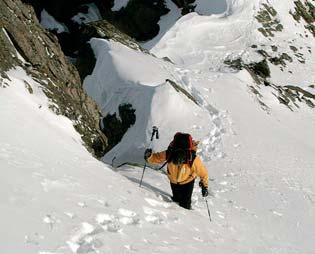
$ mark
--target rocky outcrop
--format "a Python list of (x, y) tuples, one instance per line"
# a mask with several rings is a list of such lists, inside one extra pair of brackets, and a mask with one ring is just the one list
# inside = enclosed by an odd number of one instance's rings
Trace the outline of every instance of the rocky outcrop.
[[(71, 18), (76, 15), (80, 12), (86, 14), (88, 11), (88, 6), (85, 4), (96, 3), (101, 4), (101, 0), (97, 1), (93, 0), (80, 0), (66, 1), (60, 0), (52, 1), (30, 0), (22, 0), (22, 2), (32, 5), (35, 11), (37, 17), (40, 22), (41, 20), (41, 14), (44, 9), (49, 15), (53, 16), (56, 21), (62, 23), (66, 27), (69, 32), (56, 32), (58, 31), (53, 29), (49, 31), (54, 34), (57, 38), (63, 51), (67, 56), (76, 57), (79, 49), (81, 45), (80, 34), (79, 35), (80, 25)], [(109, 1), (105, 1), (106, 3)]]
[(82, 26), (80, 30), (80, 36), (81, 44), (78, 56), (76, 63), (76, 66), (80, 74), (82, 81), (87, 75), (91, 74), (94, 68), (96, 60), (93, 51), (90, 46), (88, 42), (91, 38), (100, 38), (109, 40), (110, 39), (121, 43), (132, 49), (141, 51), (149, 53), (141, 47), (136, 41), (129, 36), (123, 33), (110, 23), (104, 19), (100, 21), (92, 22)]
[(257, 29), (266, 37), (274, 37), (275, 32), (280, 32), (283, 30), (283, 26), (280, 22), (277, 17), (278, 14), (276, 10), (271, 6), (266, 4), (262, 4), (262, 6), (258, 13), (256, 17), (257, 21), (263, 26)]
[(100, 113), (96, 103), (89, 98), (83, 89), (79, 75), (76, 69), (65, 57), (59, 45), (56, 37), (52, 34), (44, 30), (39, 23), (32, 7), (23, 3), (19, 0), (2, 0), (0, 3), (0, 41), (1, 45), (0, 52), (0, 69), (2, 73), (15, 66), (21, 66), (36, 80), (43, 85), (44, 91), (53, 103), (51, 107), (56, 113), (65, 115), (73, 121), (75, 127), (81, 135), (88, 149), (98, 157), (103, 156), (106, 146), (106, 138), (100, 131), (98, 125)]
[(306, 23), (305, 28), (309, 30), (315, 38), (315, 6), (310, 1), (306, 0), (303, 1), (299, 0), (298, 1), (294, 1), (295, 7), (295, 8), (294, 12), (291, 11), (290, 13), (297, 22), (300, 22), (302, 18)]
[(85, 25), (84, 25), (80, 31), (81, 37), (84, 38), (84, 41), (88, 41), (89, 39), (93, 37), (106, 39), (110, 39), (121, 43), (129, 47), (130, 48), (137, 50), (145, 51), (136, 41), (126, 34), (122, 32), (113, 25), (107, 21), (106, 20), (102, 20), (100, 21), (92, 22)]
[(194, 5), (195, 0), (171, 0), (180, 8), (182, 8), (182, 15), (184, 15), (190, 12), (193, 12), (196, 6), (197, 5)]
[(170, 11), (166, 6), (164, 0), (149, 1), (145, 0), (129, 0), (127, 6), (116, 12), (108, 13), (105, 17), (118, 28), (122, 31), (138, 41), (145, 41), (154, 38), (159, 32), (159, 27), (158, 23), (161, 16), (166, 14)]
[(246, 64), (239, 58), (232, 60), (228, 59), (224, 62), (233, 69), (238, 71), (244, 69), (246, 69), (250, 74), (255, 82), (255, 84), (249, 86), (251, 92), (256, 95), (257, 100), (261, 107), (268, 112), (269, 110), (268, 106), (263, 102), (263, 97), (260, 92), (261, 86), (267, 86), (273, 89), (273, 95), (278, 99), (279, 103), (283, 104), (289, 108), (292, 112), (295, 108), (299, 108), (299, 103), (304, 103), (311, 108), (315, 108), (315, 96), (311, 93), (299, 87), (290, 85), (281, 86), (271, 83), (269, 79), (270, 77), (270, 70), (267, 62), (273, 63), (272, 64), (285, 66), (287, 61), (292, 61), (291, 57), (284, 53), (277, 57), (270, 58), (267, 52), (261, 50), (256, 52), (261, 54), (265, 59), (259, 62), (255, 63)]
[(270, 77), (270, 70), (266, 59), (263, 60), (259, 62), (254, 62), (249, 64), (245, 64), (240, 57), (232, 60), (228, 59), (224, 61), (225, 64), (229, 66), (233, 69), (238, 70), (246, 69), (251, 75), (255, 81), (259, 84), (264, 82), (266, 79)]
[[(38, 71), (45, 73), (54, 81), (56, 80), (60, 83), (66, 84), (69, 86), (80, 86), (79, 76), (75, 69), (67, 60), (64, 56), (61, 50), (56, 37), (42, 29), (31, 6), (23, 4), (19, 1), (5, 0), (0, 1), (1, 22), (2, 32), (5, 31), (12, 42), (14, 46), (25, 60), (27, 62)], [(5, 61), (12, 61), (9, 56), (4, 56)], [(12, 45), (5, 43), (10, 48)], [(18, 65), (21, 61), (15, 61)]]
[(119, 116), (116, 115), (116, 113), (112, 114), (109, 114), (104, 117), (102, 121), (101, 128), (104, 133), (108, 138), (108, 144), (107, 151), (108, 151), (121, 141), (121, 140), (123, 136), (130, 127), (135, 124), (136, 120), (135, 109), (133, 109), (131, 104), (121, 104), (123, 105), (119, 105), (118, 112), (119, 112)]

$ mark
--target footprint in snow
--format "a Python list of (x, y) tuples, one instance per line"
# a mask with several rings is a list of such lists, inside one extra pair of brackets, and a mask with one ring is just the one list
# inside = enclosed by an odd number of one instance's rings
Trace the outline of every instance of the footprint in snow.
[(158, 216), (154, 215), (149, 215), (145, 217), (145, 219), (146, 221), (151, 223), (154, 224), (164, 224), (165, 222), (166, 221), (162, 218)]
[(85, 202), (78, 202), (77, 205), (81, 207), (82, 208), (88, 207), (87, 206)]
[(66, 212), (63, 213), (71, 219), (75, 218), (76, 216), (74, 213)]
[(105, 207), (109, 207), (110, 206), (109, 203), (103, 200), (100, 199), (96, 201), (98, 202), (98, 203)]
[(123, 216), (119, 220), (122, 224), (127, 225), (135, 225), (140, 223), (140, 219), (136, 217), (138, 215), (134, 212), (126, 209), (120, 208), (118, 211), (119, 214)]
[(113, 215), (105, 214), (98, 214), (95, 219), (97, 223), (101, 226), (103, 230), (111, 232), (121, 232), (122, 230), (121, 228), (119, 219)]
[(44, 239), (44, 236), (37, 233), (32, 234), (34, 235), (27, 235), (24, 237), (26, 245), (27, 244), (29, 244), (37, 246), (41, 243), (39, 242)]
[(43, 219), (43, 222), (47, 224), (48, 225), (50, 230), (53, 230), (54, 224), (57, 222), (55, 218), (50, 215), (46, 215)]
[(147, 207), (143, 207), (143, 210), (144, 212), (147, 216), (145, 218), (146, 221), (151, 223), (154, 224), (161, 224), (165, 223), (165, 219), (167, 219), (167, 213), (159, 210)]
[(80, 227), (71, 238), (71, 239), (66, 242), (71, 250), (75, 253), (79, 254), (83, 254), (91, 252), (96, 252), (97, 254), (97, 249), (103, 246), (103, 242), (93, 236), (99, 232), (99, 231), (98, 227), (96, 227), (86, 222), (83, 222)]
[(119, 208), (118, 213), (121, 215), (128, 217), (133, 217), (137, 215), (136, 213), (130, 210), (125, 209), (121, 208)]
[(118, 233), (117, 232), (119, 233), (122, 232), (122, 229), (120, 225), (118, 220), (116, 220), (112, 222), (105, 226), (104, 225), (104, 230), (106, 227), (107, 231), (114, 233)]
[(205, 241), (200, 238), (202, 237), (193, 237), (194, 240), (199, 242), (203, 242)]

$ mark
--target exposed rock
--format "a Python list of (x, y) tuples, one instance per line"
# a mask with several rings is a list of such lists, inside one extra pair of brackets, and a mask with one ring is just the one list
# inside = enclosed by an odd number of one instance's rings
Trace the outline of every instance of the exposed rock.
[[(21, 3), (21, 1), (4, 0), (0, 2), (1, 17), (2, 34), (5, 30), (15, 47), (23, 58), (40, 72), (45, 73), (54, 81), (76, 87), (80, 86), (79, 76), (75, 68), (67, 60), (64, 56), (61, 50), (56, 37), (42, 29), (31, 6)], [(11, 62), (10, 65), (14, 64), (21, 64), (18, 58), (13, 59), (6, 59)], [(6, 51), (1, 51), (5, 53), (9, 50), (14, 50), (10, 44), (6, 43)], [(5, 54), (2, 59), (9, 58)], [(8, 40), (5, 36), (3, 40)]]
[(258, 28), (258, 32), (259, 31), (266, 37), (273, 37), (275, 32), (283, 30), (283, 26), (277, 18), (277, 13), (276, 11), (273, 7), (266, 4), (262, 4), (262, 7), (258, 13), (256, 17), (257, 21), (262, 24), (262, 27)]
[(262, 78), (263, 79), (269, 78), (270, 76), (270, 70), (267, 62), (264, 58), (264, 60), (256, 63), (252, 63), (247, 65), (245, 65), (246, 69), (258, 76)]
[(87, 75), (93, 74), (92, 73), (93, 71), (96, 63), (96, 59), (93, 51), (90, 45), (91, 44), (86, 43), (81, 47), (80, 52), (80, 54), (79, 54), (75, 64), (80, 75), (81, 80), (83, 81)]
[(146, 1), (148, 0), (130, 0), (127, 5), (127, 6), (116, 12), (108, 13), (107, 19), (122, 31), (138, 41), (145, 41), (154, 38), (159, 32), (159, 27), (158, 23), (161, 16), (166, 14), (170, 11), (166, 6), (164, 0)]
[(277, 65), (282, 65), (284, 68), (286, 65), (286, 61), (291, 62), (293, 61), (292, 57), (291, 57), (287, 54), (286, 53), (282, 53), (279, 57), (275, 57), (269, 58), (269, 60), (272, 64)]
[(302, 18), (308, 24), (304, 27), (309, 30), (313, 35), (315, 38), (315, 7), (311, 2), (306, 0), (302, 2), (303, 1), (299, 0), (294, 2), (295, 6), (295, 10), (294, 12), (290, 11), (290, 13), (297, 22), (300, 22)]
[(82, 5), (94, 2), (100, 2), (102, 1), (86, 0), (73, 0), (69, 1), (61, 0), (48, 1), (34, 0), (22, 0), (22, 2), (29, 4), (33, 6), (36, 13), (37, 17), (40, 17), (40, 12), (44, 9), (60, 22), (62, 22), (66, 23), (75, 15), (79, 12), (85, 12), (84, 6)]
[(177, 6), (178, 8), (182, 8), (182, 15), (186, 15), (186, 14), (194, 11), (196, 6), (196, 5), (192, 4), (196, 1), (194, 0), (172, 0)]
[(81, 28), (80, 32), (82, 39), (84, 42), (89, 40), (90, 38), (94, 37), (106, 39), (110, 39), (121, 43), (129, 47), (130, 48), (137, 50), (145, 51), (146, 52), (136, 41), (126, 34), (122, 32), (114, 26), (109, 22), (105, 20), (100, 20), (102, 21), (90, 22), (91, 23), (85, 25)]
[(238, 58), (237, 59), (231, 60), (228, 59), (223, 62), (235, 70), (239, 70), (246, 69), (251, 75), (258, 84), (263, 83), (263, 82), (266, 78), (270, 77), (270, 70), (267, 63), (266, 59), (263, 60), (259, 62), (255, 62), (248, 64), (243, 63), (242, 59)]
[(292, 103), (295, 107), (299, 107), (298, 101), (299, 102), (303, 102), (307, 105), (312, 108), (315, 108), (315, 95), (299, 87), (295, 86), (283, 86), (285, 87), (277, 86), (273, 85), (273, 86), (278, 92), (279, 93), (274, 95), (278, 98), (278, 99), (280, 103), (285, 104), (292, 112), (293, 110)]
[(130, 48), (148, 53), (148, 52), (141, 47), (136, 41), (127, 35), (123, 33), (107, 21), (103, 19), (102, 21), (90, 22), (89, 24), (83, 25), (79, 32), (81, 37), (80, 38), (81, 44), (78, 56), (76, 63), (76, 66), (80, 74), (81, 80), (83, 80), (87, 75), (91, 74), (95, 66), (96, 60), (93, 51), (90, 46), (88, 42), (92, 37), (100, 38), (109, 40), (110, 39), (122, 43)]
[(51, 32), (57, 37), (63, 51), (67, 56), (76, 57), (78, 52), (82, 45), (80, 30), (81, 25), (76, 22), (72, 18), (79, 13), (87, 14), (89, 9), (87, 4), (94, 3), (102, 7), (107, 6), (108, 1), (96, 0), (85, 0), (63, 1), (59, 0), (55, 1), (26, 0), (25, 0), (23, 2), (31, 4), (34, 8), (38, 19), (41, 20), (41, 13), (44, 9), (59, 22), (67, 27), (67, 32), (57, 32), (57, 30), (48, 30)]
[(240, 70), (244, 69), (244, 67), (243, 62), (241, 58), (236, 58), (238, 59), (232, 59), (234, 60), (228, 59), (224, 60), (224, 63), (229, 66), (233, 69), (236, 70)]
[[(76, 69), (65, 57), (59, 45), (56, 37), (42, 28), (37, 19), (33, 9), (30, 5), (24, 4), (19, 0), (2, 0), (0, 3), (0, 20), (2, 29), (0, 31), (0, 41), (1, 45), (0, 54), (0, 69), (2, 73), (15, 66), (21, 66), (37, 81), (43, 85), (45, 94), (52, 100), (51, 108), (57, 113), (65, 115), (73, 121), (75, 127), (81, 135), (84, 142), (89, 150), (99, 157), (103, 155), (106, 147), (106, 139), (100, 131), (98, 127), (99, 115), (99, 110), (95, 102), (88, 97), (83, 89), (79, 75)], [(102, 148), (96, 151), (94, 145), (95, 141), (102, 144)]]
[(174, 88), (177, 92), (181, 92), (183, 94), (189, 99), (195, 103), (197, 105), (199, 105), (196, 99), (187, 91), (183, 88), (181, 87), (173, 81), (168, 79), (166, 79), (166, 83), (167, 81), (171, 86), (175, 87)]
[(105, 151), (108, 151), (121, 141), (122, 138), (125, 133), (136, 121), (135, 109), (133, 109), (131, 104), (123, 104), (119, 106), (119, 117), (115, 114), (117, 113), (107, 115), (102, 119), (101, 128), (103, 132), (108, 138), (108, 146)]
[(296, 47), (291, 45), (290, 48), (293, 52), (297, 52), (298, 50)]

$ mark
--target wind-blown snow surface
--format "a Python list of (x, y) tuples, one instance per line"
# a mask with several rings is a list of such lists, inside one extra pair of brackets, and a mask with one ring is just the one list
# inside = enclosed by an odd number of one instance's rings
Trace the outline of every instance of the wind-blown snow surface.
[(146, 188), (138, 188), (138, 180), (141, 174), (141, 168), (126, 168), (126, 172), (131, 171), (134, 178), (129, 177), (130, 181), (113, 171), (107, 166), (93, 158), (83, 147), (79, 136), (75, 131), (70, 121), (64, 117), (56, 115), (48, 109), (48, 102), (39, 85), (18, 68), (7, 73), (8, 79), (2, 80), (0, 98), (1, 103), (0, 114), (2, 120), (0, 141), (1, 147), (0, 159), (1, 175), (1, 203), (0, 232), (1, 254), (22, 253), (50, 254), (91, 253), (127, 253), (131, 252), (146, 253), (176, 253), (184, 247), (188, 251), (193, 251), (197, 245), (204, 246), (203, 224), (208, 220), (206, 211), (191, 212), (189, 219), (195, 223), (188, 222), (188, 212), (169, 202), (167, 180), (159, 173), (151, 172), (147, 176), (155, 180), (150, 182), (146, 179), (143, 183)]
[[(194, 137), (202, 142), (199, 152), (208, 168), (211, 180), (210, 185), (214, 196), (208, 198), (212, 219), (210, 224), (204, 200), (197, 185), (193, 195), (193, 211), (187, 211), (168, 201), (170, 190), (166, 176), (151, 169), (147, 169), (144, 176), (143, 188), (137, 188), (143, 168), (126, 166), (114, 170), (92, 158), (84, 148), (70, 121), (49, 111), (47, 101), (37, 84), (18, 69), (8, 73), (10, 80), (4, 79), (0, 91), (0, 116), (2, 120), (0, 128), (1, 219), (0, 239), (1, 253), (7, 254), (18, 253), (51, 254), (90, 253), (256, 253), (315, 254), (314, 240), (315, 214), (315, 146), (314, 139), (315, 119), (314, 110), (302, 103), (292, 112), (277, 101), (269, 87), (260, 90), (269, 110), (264, 111), (250, 90), (253, 80), (245, 70), (234, 74), (222, 66), (223, 55), (241, 55), (246, 59), (258, 57), (245, 46), (265, 40), (255, 30), (257, 26), (252, 17), (258, 9), (256, 1), (228, 1), (229, 10), (225, 16), (209, 17), (192, 14), (182, 18), (162, 39), (153, 50), (156, 55), (169, 57), (175, 64), (127, 48), (115, 42), (94, 39), (90, 41), (97, 58), (97, 63), (92, 75), (85, 80), (85, 87), (101, 106), (104, 112), (115, 112), (120, 103), (129, 102), (136, 108), (137, 122), (125, 135), (122, 140), (104, 159), (109, 162), (116, 155), (121, 162), (134, 156), (140, 163), (143, 150), (148, 143), (152, 125), (159, 126), (161, 139), (152, 143), (155, 150), (164, 149), (176, 130), (191, 131)], [(311, 54), (304, 65), (294, 62), (288, 65), (294, 70), (306, 69), (308, 75), (297, 73), (293, 76), (276, 68), (272, 72), (272, 79), (280, 84), (285, 81), (307, 85), (312, 79), (314, 73)], [(198, 106), (181, 93), (176, 92), (166, 79), (172, 80), (192, 94), (197, 100)], [(271, 1), (282, 18), (291, 6), (291, 1), (287, 4)], [(195, 31), (198, 36), (218, 26), (218, 30), (196, 40), (184, 35), (186, 31)], [(290, 36), (283, 33), (283, 41), (278, 34), (274, 43), (286, 46), (285, 41)], [(302, 37), (297, 43), (304, 43), (313, 49), (314, 45)], [(23, 80), (30, 84), (34, 92), (30, 95)], [(284, 24), (289, 32), (289, 18)], [(302, 28), (298, 25), (291, 30)], [(230, 36), (220, 31), (230, 32)]]
[[(169, 12), (161, 17), (159, 23), (158, 21), (159, 27), (159, 33), (153, 39), (141, 44), (144, 48), (148, 49), (152, 49), (167, 32), (169, 30), (174, 26), (177, 20), (182, 16), (181, 11), (175, 4), (172, 0), (166, 0), (165, 2)], [(193, 4), (196, 6), (195, 9), (196, 12), (201, 15), (206, 15), (221, 14), (226, 13), (227, 9), (227, 4), (225, 0), (198, 0)]]
[[(180, 75), (176, 73), (176, 68), (169, 63), (138, 51), (133, 50), (119, 43), (100, 39), (92, 39), (91, 44), (97, 58), (96, 66), (92, 74), (85, 79), (84, 84), (86, 90), (98, 103), (105, 114), (117, 112), (119, 105), (126, 103), (131, 104), (136, 111), (136, 123), (128, 130), (128, 134), (124, 136), (121, 142), (104, 157), (104, 161), (110, 163), (114, 158), (117, 165), (127, 162), (136, 163), (143, 163), (143, 152), (148, 143), (152, 126), (159, 126), (161, 139), (153, 143), (154, 149), (165, 149), (176, 131), (180, 131), (192, 133), (196, 139), (204, 141), (201, 147), (205, 150), (205, 154), (211, 154), (214, 156), (223, 156), (220, 152), (218, 154), (214, 151), (222, 130), (218, 121), (212, 121), (218, 117), (218, 113), (202, 100), (201, 94), (190, 87), (183, 86), (195, 96), (200, 103), (205, 103), (205, 105), (198, 105), (182, 93), (177, 92), (175, 88), (166, 80), (169, 79), (179, 84), (183, 83)], [(211, 140), (207, 137), (214, 136)]]
[(169, 10), (169, 12), (161, 17), (159, 23), (158, 21), (159, 29), (159, 33), (153, 39), (141, 44), (143, 48), (150, 49), (158, 43), (158, 42), (164, 35), (176, 22), (181, 16), (181, 10), (176, 6), (172, 0), (166, 0), (166, 5)]

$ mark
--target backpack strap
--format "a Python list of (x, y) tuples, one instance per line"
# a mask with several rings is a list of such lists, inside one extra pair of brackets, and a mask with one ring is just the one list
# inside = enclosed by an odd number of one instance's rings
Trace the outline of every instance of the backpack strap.
[(168, 162), (167, 159), (166, 161), (162, 166), (157, 169), (158, 171), (162, 169)]
[(192, 167), (194, 161), (197, 155), (196, 156), (196, 151), (194, 150), (192, 150), (192, 159), (189, 163), (190, 167)]

